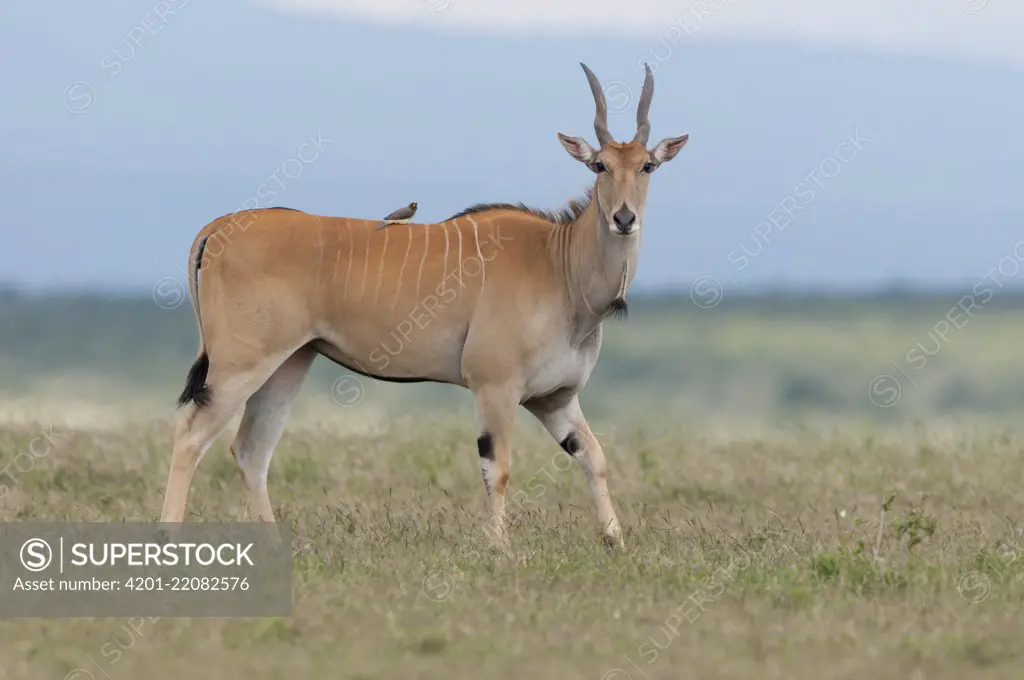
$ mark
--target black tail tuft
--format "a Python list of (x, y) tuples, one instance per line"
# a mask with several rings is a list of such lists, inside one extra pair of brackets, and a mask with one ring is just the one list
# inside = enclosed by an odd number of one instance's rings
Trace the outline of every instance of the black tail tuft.
[(192, 401), (199, 407), (207, 405), (211, 397), (211, 392), (206, 380), (209, 368), (209, 359), (207, 353), (203, 352), (197, 359), (189, 370), (184, 389), (178, 399), (178, 408)]

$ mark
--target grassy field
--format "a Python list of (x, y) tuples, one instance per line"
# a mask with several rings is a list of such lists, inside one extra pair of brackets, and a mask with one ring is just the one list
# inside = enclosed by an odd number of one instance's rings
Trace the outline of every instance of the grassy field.
[[(512, 465), (511, 557), (489, 551), (480, 524), (485, 507), (469, 393), (452, 386), (374, 384), (318, 361), (271, 467), (270, 490), (278, 517), (293, 526), (294, 617), (282, 619), (0, 619), (0, 679), (94, 680), (203, 678), (585, 678), (595, 680), (872, 678), (1018, 678), (1024, 665), (1024, 513), (1021, 509), (1024, 389), (1024, 294), (1003, 292), (965, 318), (950, 312), (962, 295), (954, 292), (850, 298), (727, 295), (713, 306), (686, 296), (636, 298), (628, 321), (609, 324), (601, 360), (580, 400), (608, 455), (610, 488), (625, 530), (625, 552), (605, 553), (582, 474), (527, 414), (520, 418)], [(154, 521), (159, 513), (171, 445), (173, 404), (196, 348), (190, 308), (155, 297), (31, 296), (7, 292), (0, 302), (0, 520)], [(190, 521), (244, 519), (244, 488), (223, 436), (202, 462), (193, 490)], [(41, 432), (51, 436), (45, 455), (24, 455)]]
[[(626, 551), (609, 555), (601, 545), (583, 475), (526, 415), (519, 421), (511, 490), (529, 490), (522, 505), (512, 510), (512, 557), (488, 552), (479, 524), (484, 506), (471, 420), (466, 413), (366, 420), (353, 410), (297, 419), (285, 435), (272, 465), (270, 488), (278, 517), (294, 526), (294, 616), (286, 619), (97, 619), (0, 621), (0, 666), (4, 680), (226, 678), (554, 678), (600, 680), (680, 678), (931, 678), (1019, 678), (1024, 662), (1024, 537), (1020, 503), (1022, 432), (990, 422), (948, 419), (903, 426), (837, 420), (768, 427), (709, 421), (697, 426), (607, 421), (596, 423), (610, 461), (609, 483), (625, 529)], [(38, 423), (19, 413), (0, 426), (0, 465), (7, 465), (0, 520), (152, 521), (158, 516), (173, 428), (167, 416), (93, 419), (65, 414), (62, 420)], [(202, 461), (193, 491), (190, 521), (242, 519), (245, 493), (224, 436)], [(51, 434), (46, 454), (14, 467), (13, 462), (42, 431)]]

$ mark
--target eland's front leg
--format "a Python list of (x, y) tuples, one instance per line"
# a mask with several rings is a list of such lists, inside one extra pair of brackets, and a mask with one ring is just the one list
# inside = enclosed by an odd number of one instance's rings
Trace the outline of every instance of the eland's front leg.
[(573, 395), (568, 401), (550, 402), (542, 400), (525, 404), (526, 408), (535, 415), (563, 449), (579, 463), (584, 472), (595, 503), (598, 518), (606, 544), (613, 547), (624, 547), (620, 525), (611, 501), (607, 485), (605, 456), (598, 441), (591, 431), (581, 410), (577, 396)]

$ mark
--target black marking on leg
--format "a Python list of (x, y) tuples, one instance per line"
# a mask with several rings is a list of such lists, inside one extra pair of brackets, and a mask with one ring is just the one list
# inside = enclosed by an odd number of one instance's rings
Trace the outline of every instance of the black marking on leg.
[(490, 433), (484, 432), (477, 440), (478, 452), (480, 457), (490, 460), (494, 460), (493, 442)]
[(579, 439), (575, 433), (570, 433), (567, 437), (560, 442), (560, 446), (570, 455), (574, 455), (582, 449), (582, 445)]

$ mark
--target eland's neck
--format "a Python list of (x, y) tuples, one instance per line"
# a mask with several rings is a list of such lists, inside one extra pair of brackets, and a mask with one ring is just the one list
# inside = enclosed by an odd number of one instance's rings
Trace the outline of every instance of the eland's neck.
[(639, 232), (631, 236), (620, 236), (611, 232), (601, 213), (595, 190), (590, 204), (580, 218), (562, 228), (567, 230), (565, 241), (567, 252), (563, 255), (566, 283), (577, 324), (588, 334), (611, 312), (620, 306), (635, 275), (640, 245)]

